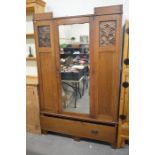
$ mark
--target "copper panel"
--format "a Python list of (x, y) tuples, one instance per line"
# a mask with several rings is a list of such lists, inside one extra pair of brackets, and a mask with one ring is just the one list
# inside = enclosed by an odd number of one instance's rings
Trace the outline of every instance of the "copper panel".
[(116, 37), (116, 22), (114, 21), (101, 21), (99, 25), (99, 29), (100, 39), (99, 38), (100, 42), (100, 46), (113, 45), (115, 45)]

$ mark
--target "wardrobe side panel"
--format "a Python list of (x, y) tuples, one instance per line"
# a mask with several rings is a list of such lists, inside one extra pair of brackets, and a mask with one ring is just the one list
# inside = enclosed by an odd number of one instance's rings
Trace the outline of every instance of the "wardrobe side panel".
[(121, 15), (119, 14), (115, 14), (111, 15), (107, 15), (95, 16), (94, 24), (95, 34), (95, 57), (97, 65), (95, 66), (97, 66), (96, 70), (97, 70), (96, 76), (96, 80), (95, 82), (98, 87), (98, 94), (97, 103), (95, 106), (96, 114), (96, 118), (105, 121), (117, 121), (118, 102), (119, 96), (119, 92), (120, 70), (120, 45), (121, 37), (120, 39), (121, 33)]
[(54, 47), (54, 27), (52, 19), (48, 20), (44, 20), (34, 21), (35, 39), (37, 55), (38, 74), (39, 76), (39, 87), (40, 105), (41, 111), (45, 111), (57, 113), (58, 111), (58, 88), (57, 81), (56, 62)]

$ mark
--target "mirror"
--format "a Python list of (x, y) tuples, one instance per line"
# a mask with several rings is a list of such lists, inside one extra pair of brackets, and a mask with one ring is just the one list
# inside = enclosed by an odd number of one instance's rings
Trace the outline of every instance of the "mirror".
[(90, 68), (89, 61), (89, 23), (85, 23), (83, 24), (61, 25), (59, 27), (59, 44), (60, 58), (61, 74), (61, 80), (62, 100), (62, 104), (63, 112), (85, 113), (88, 114), (90, 109), (89, 106), (90, 106), (89, 99), (89, 72)]

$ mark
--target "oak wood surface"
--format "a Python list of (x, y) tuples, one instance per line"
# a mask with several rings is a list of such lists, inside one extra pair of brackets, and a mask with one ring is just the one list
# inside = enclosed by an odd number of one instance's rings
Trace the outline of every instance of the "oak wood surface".
[(26, 85), (38, 85), (39, 84), (38, 79), (38, 77), (36, 76), (27, 76), (26, 79)]
[(46, 3), (42, 0), (26, 0), (26, 13), (39, 13), (44, 12), (44, 10)]
[(35, 21), (40, 21), (38, 20), (42, 21), (45, 21), (52, 20), (53, 16), (53, 13), (51, 12), (47, 12), (49, 13), (40, 13), (34, 14), (33, 19)]
[(33, 38), (34, 37), (34, 33), (27, 33), (26, 36), (26, 38)]
[[(79, 114), (68, 112), (63, 112), (62, 108), (61, 93), (61, 83), (60, 66), (60, 54), (59, 50), (60, 52), (59, 45), (59, 25), (64, 25), (77, 24), (90, 23), (90, 17), (84, 16), (80, 17), (77, 17), (63, 18), (54, 19), (55, 31), (55, 42), (56, 64), (57, 76), (58, 90), (59, 88), (58, 93), (58, 95), (59, 97), (57, 101), (58, 101), (59, 107), (59, 113), (66, 114), (66, 115), (70, 114), (74, 116), (75, 115), (77, 115), (85, 117), (89, 116), (90, 114), (89, 115), (85, 114)], [(91, 52), (89, 56), (92, 61), (92, 56), (91, 56)], [(90, 78), (91, 76), (91, 70), (90, 72)], [(92, 90), (90, 87), (90, 91)], [(91, 32), (90, 29), (89, 31)], [(91, 83), (90, 86), (91, 88)], [(91, 102), (91, 99), (90, 100)]]
[(26, 88), (26, 128), (27, 132), (36, 133), (41, 133), (40, 124), (40, 116), (39, 118), (40, 114), (39, 105), (38, 93), (36, 81), (32, 80), (32, 82), (28, 81)]
[(122, 5), (114, 5), (112, 6), (98, 7), (95, 8), (95, 14), (97, 15), (101, 15), (116, 14), (122, 14), (123, 10), (123, 9)]
[(107, 142), (112, 143), (116, 142), (115, 141), (115, 131), (116, 133), (115, 127), (109, 126), (100, 125), (89, 123), (82, 122), (78, 121), (74, 121), (70, 120), (57, 118), (44, 116), (41, 116), (41, 125), (42, 129), (49, 131), (50, 131), (67, 134), (72, 136), (90, 138)]
[[(117, 148), (124, 147), (125, 141), (125, 140), (129, 140), (129, 86), (125, 88), (123, 85), (124, 82), (128, 82), (129, 84), (129, 64), (127, 65), (123, 62), (127, 59), (129, 59), (129, 26), (129, 22), (127, 19), (124, 26), (124, 42), (123, 49), (122, 66), (122, 72), (121, 89), (120, 99), (119, 116), (118, 130), (117, 137)], [(122, 120), (122, 116), (124, 117)]]
[(27, 4), (31, 4), (35, 3), (40, 5), (45, 6), (46, 3), (42, 0), (26, 0), (26, 4), (29, 5)]
[(49, 116), (64, 118), (72, 119), (76, 120), (87, 121), (93, 123), (101, 123), (107, 125), (117, 125), (118, 123), (119, 122), (115, 122), (111, 120), (109, 122), (106, 118), (105, 120), (101, 119), (102, 120), (94, 118), (89, 116), (90, 115), (84, 114), (82, 114), (82, 115), (78, 113), (74, 114), (76, 113), (50, 113), (52, 112), (45, 110), (47, 111), (41, 111), (41, 114)]
[[(39, 102), (38, 89), (39, 81), (38, 83), (38, 78), (36, 77), (31, 76), (27, 76), (26, 79), (26, 127), (28, 132), (37, 133), (41, 133), (40, 126), (40, 119), (39, 117), (40, 113)], [(46, 3), (44, 1), (40, 0), (26, 0), (26, 13), (27, 15), (31, 15), (35, 13), (40, 13), (44, 11), (45, 5)], [(33, 38), (34, 36), (34, 34), (32, 33), (28, 33), (27, 35), (26, 33), (26, 38)], [(26, 60), (36, 61), (35, 60), (35, 58), (27, 57)]]
[(36, 61), (36, 57), (26, 57), (26, 60), (31, 61)]
[[(58, 112), (58, 94), (57, 77), (56, 64), (54, 46), (54, 31), (53, 22), (49, 20), (46, 20), (42, 21), (34, 21), (35, 39), (37, 59), (38, 73), (39, 77), (39, 81), (40, 87), (39, 85), (40, 99), (40, 104), (41, 110), (49, 110), (56, 113)], [(50, 42), (51, 46), (49, 47), (39, 47), (38, 32), (38, 27), (41, 26), (49, 26), (50, 28)], [(47, 14), (48, 18), (50, 16), (49, 13), (45, 13), (45, 17)]]
[(86, 16), (82, 17), (84, 16), (80, 17), (77, 17), (63, 18), (58, 19), (60, 18), (56, 19), (54, 19), (55, 23), (57, 26), (60, 25), (67, 25), (76, 24), (89, 23), (90, 17), (88, 16), (89, 17)]
[[(110, 7), (111, 11), (108, 9), (99, 8), (94, 15), (79, 16), (67, 18), (53, 18), (51, 14), (39, 14), (34, 16), (35, 44), (36, 42), (37, 60), (39, 80), (39, 88), (41, 113), (48, 116), (41, 116), (41, 126), (43, 130), (52, 131), (68, 134), (77, 137), (85, 137), (100, 140), (106, 141), (111, 143), (116, 144), (116, 128), (118, 121), (118, 102), (119, 94), (120, 72), (120, 68), (121, 26), (121, 13), (116, 8)], [(87, 21), (90, 25), (90, 114), (88, 115), (83, 114), (67, 113), (62, 112), (61, 97), (61, 87), (60, 72), (59, 51), (58, 26), (62, 24), (74, 24), (87, 23)], [(115, 44), (113, 45), (100, 46), (99, 42), (100, 24), (102, 22), (108, 22), (113, 20), (116, 24), (115, 35)], [(38, 26), (50, 26), (50, 31), (51, 47), (39, 47), (38, 34)], [(94, 128), (99, 130), (99, 134), (93, 136), (89, 131), (87, 134), (86, 130), (93, 130), (93, 126)], [(99, 121), (103, 125), (96, 125)], [(108, 15), (110, 11), (112, 14)], [(68, 120), (69, 118), (75, 120)], [(97, 131), (92, 131), (95, 133)], [(84, 124), (83, 126), (80, 124)], [(89, 121), (90, 123), (86, 122)]]
[[(96, 53), (95, 50), (94, 35), (95, 37), (94, 24), (94, 17), (92, 17), (94, 16), (90, 17), (90, 42), (89, 46), (90, 54), (89, 58), (90, 64), (90, 75), (89, 79), (90, 85), (89, 83), (90, 87), (89, 89), (90, 93), (89, 91), (90, 95), (90, 118), (94, 118), (94, 120), (96, 116), (95, 113), (95, 105), (97, 104), (96, 100), (97, 102), (97, 97), (98, 91), (97, 86), (95, 82), (97, 77), (94, 75), (98, 72), (95, 71), (97, 71), (96, 64), (97, 63), (95, 57)], [(95, 89), (95, 94), (94, 92)]]
[[(97, 96), (95, 111), (97, 119), (103, 119), (112, 120), (117, 122), (118, 121), (117, 117), (118, 113), (117, 114), (118, 108), (119, 91), (120, 75), (120, 63), (121, 65), (120, 59), (120, 55), (121, 47), (120, 49), (121, 37), (121, 15), (115, 14), (117, 15), (112, 15), (96, 16), (95, 18), (94, 27), (95, 31), (94, 42), (95, 40), (94, 50), (96, 51), (94, 59), (96, 60), (95, 65), (96, 74), (95, 75), (95, 80), (94, 82), (96, 83), (97, 87), (94, 92), (98, 91)], [(99, 30), (100, 22), (106, 22), (108, 21), (115, 21), (116, 23), (116, 31), (115, 35), (116, 41), (114, 45), (107, 45), (102, 47), (99, 43), (99, 38), (100, 38), (99, 34), (100, 28)]]

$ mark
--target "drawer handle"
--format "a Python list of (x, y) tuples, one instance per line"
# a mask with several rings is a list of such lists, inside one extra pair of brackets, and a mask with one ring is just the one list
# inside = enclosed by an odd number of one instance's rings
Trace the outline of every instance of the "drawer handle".
[(91, 133), (94, 134), (98, 134), (98, 131), (96, 130), (91, 130)]

